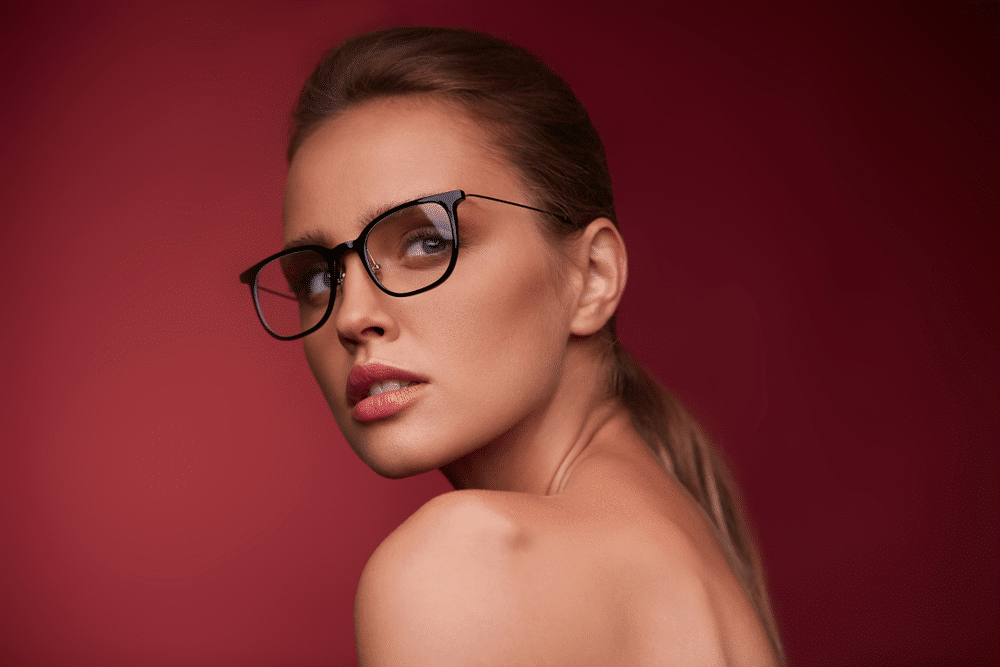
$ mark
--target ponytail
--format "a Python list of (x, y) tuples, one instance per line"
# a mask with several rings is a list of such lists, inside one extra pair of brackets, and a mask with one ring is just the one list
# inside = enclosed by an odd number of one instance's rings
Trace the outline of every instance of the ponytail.
[(634, 426), (666, 470), (678, 480), (707, 515), (731, 568), (744, 588), (765, 628), (780, 665), (785, 665), (784, 654), (767, 594), (760, 560), (738, 491), (723, 462), (701, 427), (679, 401), (672, 396), (616, 339), (612, 348), (613, 370), (612, 375), (613, 391), (630, 412)]

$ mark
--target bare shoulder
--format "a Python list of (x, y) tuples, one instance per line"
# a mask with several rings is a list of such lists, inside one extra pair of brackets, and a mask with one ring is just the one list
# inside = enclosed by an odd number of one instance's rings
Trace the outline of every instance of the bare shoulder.
[(594, 603), (600, 587), (591, 577), (575, 575), (572, 567), (542, 544), (552, 513), (559, 513), (541, 497), (493, 492), (463, 491), (444, 494), (426, 504), (384, 541), (369, 560), (360, 580), (354, 613), (360, 665), (414, 665), (609, 664), (618, 647), (606, 645), (608, 616)]
[(549, 497), (486, 491), (461, 491), (444, 494), (427, 503), (387, 538), (371, 557), (359, 584), (354, 613), (360, 665), (614, 665), (696, 665), (769, 664), (740, 658), (760, 653), (759, 634), (732, 584), (717, 574), (692, 528), (656, 510), (656, 492), (636, 491), (643, 483), (611, 465), (580, 474), (581, 484), (563, 494)]

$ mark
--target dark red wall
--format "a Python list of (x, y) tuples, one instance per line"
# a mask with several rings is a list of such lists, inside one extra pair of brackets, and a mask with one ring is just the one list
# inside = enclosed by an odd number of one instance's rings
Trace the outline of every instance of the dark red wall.
[(359, 571), (378, 542), (426, 499), (449, 488), (438, 473), (400, 482), (377, 478), (345, 446), (295, 344), (279, 344), (262, 332), (236, 274), (279, 246), (285, 120), (299, 86), (324, 48), (359, 30), (401, 23), (447, 24), (486, 29), (535, 50), (575, 86), (605, 138), (633, 269), (620, 317), (624, 339), (704, 422), (723, 449), (744, 491), (762, 545), (777, 616), (793, 665), (909, 666), (998, 664), (996, 406), (997, 103), (996, 3), (853, 9), (674, 4), (652, 13), (644, 3), (396, 2), (140, 3), (5, 10), (2, 41), (3, 326), (5, 392), (0, 407), (0, 665), (352, 665), (352, 602)]

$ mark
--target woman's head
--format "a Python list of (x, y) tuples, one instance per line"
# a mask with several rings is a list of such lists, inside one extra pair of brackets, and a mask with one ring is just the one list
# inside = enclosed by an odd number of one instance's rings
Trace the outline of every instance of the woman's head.
[[(529, 196), (518, 172), (483, 147), (484, 133), (464, 112), (427, 94), (376, 98), (360, 102), (322, 123), (298, 148), (289, 170), (285, 204), (285, 245), (292, 247), (308, 242), (330, 247), (355, 238), (380, 212), (412, 200), (447, 191), (463, 190), (471, 195), (458, 203), (458, 260), (447, 279), (432, 290), (400, 299), (386, 294), (369, 279), (358, 254), (344, 255), (343, 276), (329, 321), (303, 339), (307, 358), (348, 441), (374, 470), (392, 477), (438, 468), (496, 440), (532, 415), (543, 416), (562, 382), (570, 339), (580, 340), (600, 329), (613, 311), (620, 290), (600, 309), (587, 308), (591, 294), (586, 284), (594, 261), (580, 243), (613, 242), (618, 236), (609, 220), (599, 220), (556, 249), (540, 221), (546, 214), (476, 196), (481, 195), (511, 202), (525, 202)], [(422, 384), (412, 389), (419, 402), (402, 414), (386, 420), (377, 401), (361, 400), (351, 388), (352, 374), (360, 373), (368, 391), (373, 381), (419, 379)], [(373, 363), (398, 370), (385, 377), (370, 374)], [(370, 263), (386, 262), (375, 255)]]
[[(624, 252), (614, 293), (595, 317), (581, 317), (576, 308), (590, 253), (579, 249), (592, 242), (618, 244), (610, 182), (601, 142), (586, 113), (565, 82), (525, 50), (481, 33), (441, 28), (396, 28), (354, 37), (326, 55), (302, 89), (288, 155), (291, 163), (286, 198), (285, 243), (324, 234), (321, 244), (329, 247), (354, 238), (379, 210), (423, 196), (456, 189), (527, 205), (553, 213), (548, 215), (473, 197), (459, 203), (461, 259), (445, 283), (419, 296), (392, 300), (391, 308), (377, 309), (364, 293), (374, 287), (354, 260), (348, 259), (342, 301), (324, 328), (304, 338), (307, 358), (349, 442), (369, 465), (382, 474), (400, 476), (430, 469), (462, 453), (456, 443), (464, 437), (464, 449), (485, 443), (552, 396), (562, 370), (568, 339), (606, 332), (624, 281)], [(435, 391), (443, 402), (426, 423), (404, 417), (371, 428), (353, 415), (343, 380), (352, 367), (372, 362), (385, 364), (422, 376), (440, 372)], [(439, 448), (402, 451), (403, 443), (427, 442), (414, 432), (453, 429), (454, 439), (437, 437)], [(390, 353), (384, 342), (399, 335)], [(446, 380), (452, 369), (461, 375)]]

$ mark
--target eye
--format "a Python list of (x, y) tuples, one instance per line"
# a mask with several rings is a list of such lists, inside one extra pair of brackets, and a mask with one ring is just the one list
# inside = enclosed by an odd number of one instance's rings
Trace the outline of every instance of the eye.
[(300, 301), (310, 301), (330, 291), (331, 287), (331, 275), (324, 262), (323, 267), (315, 267), (304, 273), (295, 282), (293, 286), (293, 290)]
[(407, 237), (404, 244), (405, 248), (404, 255), (408, 257), (417, 257), (428, 256), (448, 252), (452, 246), (451, 240), (445, 238), (433, 227), (412, 231)]
[(327, 291), (331, 288), (331, 276), (329, 272), (324, 270), (313, 273), (309, 280), (309, 293), (314, 295), (322, 292)]

